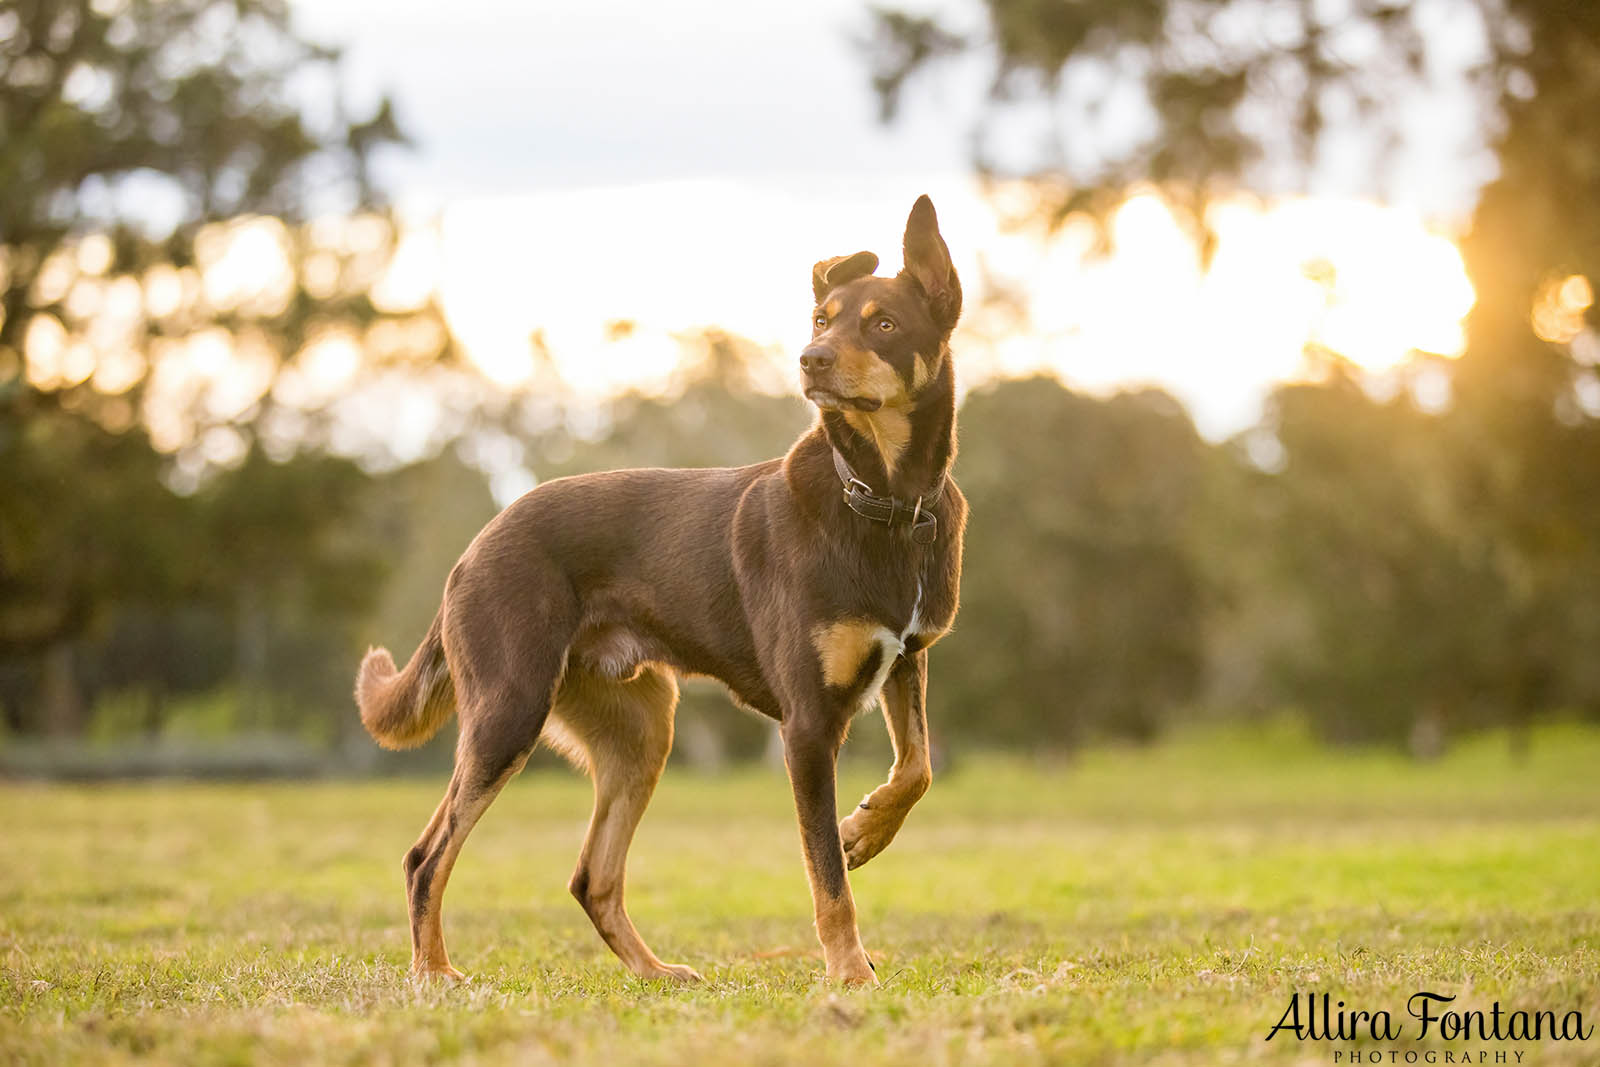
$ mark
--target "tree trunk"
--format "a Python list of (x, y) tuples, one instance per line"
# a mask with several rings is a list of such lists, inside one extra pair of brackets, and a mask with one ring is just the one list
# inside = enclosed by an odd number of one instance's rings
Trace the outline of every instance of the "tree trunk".
[(86, 720), (83, 695), (75, 676), (71, 644), (62, 642), (51, 646), (42, 659), (42, 676), (39, 692), (43, 730), (47, 736), (66, 737), (81, 735)]

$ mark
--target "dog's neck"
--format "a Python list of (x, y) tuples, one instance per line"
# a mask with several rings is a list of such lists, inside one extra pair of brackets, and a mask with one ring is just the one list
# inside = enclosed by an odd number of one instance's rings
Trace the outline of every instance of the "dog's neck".
[(941, 484), (954, 458), (955, 389), (950, 357), (944, 356), (937, 374), (905, 406), (885, 407), (875, 411), (823, 410), (822, 424), (829, 443), (843, 456), (854, 473), (876, 494), (911, 500), (929, 493)]

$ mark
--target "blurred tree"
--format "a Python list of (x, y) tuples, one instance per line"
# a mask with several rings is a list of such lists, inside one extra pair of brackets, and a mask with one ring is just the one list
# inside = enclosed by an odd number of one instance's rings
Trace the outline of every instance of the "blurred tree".
[(973, 509), (966, 546), (960, 621), (934, 657), (938, 684), (930, 689), (940, 729), (973, 739), (1027, 746), (1073, 746), (1098, 737), (1153, 738), (1172, 711), (1196, 697), (1202, 669), (1202, 586), (1186, 544), (1205, 448), (1176, 399), (1153, 389), (1099, 400), (1072, 394), (1053, 379), (1041, 377), (1002, 383), (969, 396), (961, 412), (961, 450), (956, 473)]
[[(258, 576), (291, 550), (317, 553), (340, 514), (318, 490), (294, 494), (254, 515), (245, 501), (177, 499), (167, 485), (194, 487), (204, 470), (263, 462), (257, 439), (281, 458), (317, 435), (320, 379), (364, 354), (430, 361), (448, 349), (448, 335), (432, 305), (375, 296), (393, 248), (394, 229), (372, 180), (374, 152), (401, 140), (387, 99), (362, 121), (345, 113), (336, 52), (297, 36), (285, 0), (17, 0), (0, 7), (0, 658), (31, 656), (52, 676), (57, 727), (74, 728), (69, 644), (111, 604), (170, 598), (194, 586), (197, 569)], [(260, 467), (240, 479), (267, 491), (283, 490)]]
[[(197, 492), (184, 497), (131, 482), (127, 494), (89, 497), (73, 506), (29, 510), (30, 535), (46, 542), (76, 544), (81, 551), (58, 559), (59, 590), (44, 590), (30, 601), (67, 603), (84, 618), (28, 622), (24, 631), (5, 635), (12, 660), (70, 646), (65, 662), (34, 656), (39, 675), (10, 712), (8, 726), (26, 732), (76, 733), (86, 725), (89, 706), (101, 695), (127, 689), (145, 701), (139, 728), (156, 733), (164, 724), (169, 698), (233, 682), (235, 727), (302, 727), (326, 718), (316, 712), (348, 690), (348, 661), (358, 650), (355, 626), (371, 611), (393, 547), (366, 518), (367, 498), (384, 489), (351, 461), (308, 452), (274, 463), (255, 449), (238, 468), (220, 471)], [(105, 471), (143, 472), (156, 487), (158, 457), (131, 433), (116, 436), (92, 429), (82, 441), (50, 439), (46, 448), (5, 470), (65, 476), (80, 464), (102, 464)], [(56, 487), (18, 486), (21, 501), (50, 501)], [(90, 424), (36, 419), (29, 427), (82, 428)], [(6, 618), (21, 617), (20, 598)]]
[(950, 61), (985, 64), (993, 77), (973, 136), (976, 166), (986, 176), (1023, 179), (1039, 194), (1038, 213), (1053, 224), (1077, 212), (1103, 218), (1136, 183), (1155, 183), (1203, 237), (1207, 203), (1242, 188), (1279, 193), (1304, 188), (1331, 153), (1369, 152), (1377, 194), (1406, 114), (1392, 102), (1438, 82), (1443, 21), (1455, 46), (1474, 37), (1479, 57), (1460, 72), (1459, 96), (1475, 108), (1499, 173), (1483, 191), (1462, 249), (1479, 298), (1468, 322), (1468, 353), (1450, 370), (1455, 400), (1446, 418), (1362, 399), (1338, 373), (1320, 387), (1279, 393), (1275, 422), (1288, 463), (1265, 508), (1283, 521), (1279, 543), (1298, 536), (1288, 572), (1244, 586), (1300, 597), (1325, 643), (1289, 658), (1290, 694), (1304, 704), (1342, 698), (1351, 721), (1329, 733), (1398, 736), (1418, 718), (1464, 704), (1442, 684), (1454, 660), (1458, 689), (1488, 694), (1518, 720), (1553, 706), (1578, 706), (1600, 715), (1600, 673), (1592, 653), (1600, 626), (1600, 312), (1592, 293), (1600, 268), (1600, 7), (1563, 0), (1458, 0), (1443, 7), (1409, 0), (1275, 0), (1264, 5), (1235, 0), (1083, 0), (1073, 3), (985, 0), (977, 27), (897, 9), (876, 13), (871, 62), (885, 118), (894, 117), (913, 78)]
[(662, 397), (626, 392), (608, 403), (601, 432), (579, 437), (567, 425), (557, 425), (535, 435), (532, 464), (543, 479), (585, 472), (635, 466), (706, 467), (750, 464), (783, 455), (814, 418), (814, 407), (794, 395), (773, 396), (754, 389), (752, 365), (763, 360), (766, 354), (750, 341), (712, 330), (704, 335), (688, 338), (687, 369), (679, 388)]
[(1520, 38), (1514, 54), (1506, 59), (1501, 123), (1495, 145), (1500, 173), (1484, 190), (1461, 249), (1479, 295), (1468, 321), (1468, 349), (1455, 372), (1455, 441), (1476, 524), (1494, 535), (1504, 594), (1506, 669), (1496, 687), (1520, 727), (1536, 712), (1553, 706), (1578, 709), (1600, 719), (1600, 550), (1600, 314), (1593, 293), (1600, 276), (1600, 94), (1600, 6), (1547, 0), (1511, 0), (1505, 9)]
[(1283, 704), (1282, 687), (1274, 673), (1284, 649), (1311, 639), (1305, 599), (1289, 581), (1284, 568), (1271, 565), (1277, 556), (1277, 532), (1282, 522), (1282, 499), (1270, 491), (1275, 478), (1262, 468), (1250, 445), (1261, 446), (1257, 430), (1205, 450), (1187, 542), (1202, 588), (1204, 608), (1203, 629), (1205, 646), (1203, 687), (1193, 709), (1196, 715), (1217, 719), (1258, 718), (1276, 711)]
[(138, 430), (113, 435), (90, 420), (65, 415), (0, 423), (0, 483), (0, 660), (29, 660), (44, 676), (39, 687), (50, 710), (43, 723), (33, 724), (16, 712), (12, 725), (37, 725), (58, 733), (73, 733), (83, 725), (83, 708), (67, 643), (87, 629), (108, 601), (168, 599), (187, 582), (182, 570), (199, 544), (186, 540), (195, 527), (192, 504), (165, 490), (159, 480), (161, 461)]
[(1283, 471), (1259, 478), (1258, 489), (1274, 512), (1261, 575), (1261, 594), (1288, 598), (1308, 623), (1307, 630), (1266, 650), (1282, 698), (1308, 712), (1320, 733), (1333, 740), (1407, 743), (1418, 756), (1436, 754), (1447, 725), (1458, 728), (1498, 718), (1493, 681), (1505, 668), (1500, 582), (1491, 538), (1465, 515), (1461, 481), (1453, 477), (1454, 437), (1443, 415), (1422, 413), (1404, 392), (1384, 403), (1367, 396), (1344, 363), (1331, 358), (1324, 383), (1282, 386), (1274, 393), (1268, 420), (1283, 450)]
[(484, 475), (464, 462), (453, 448), (430, 460), (408, 466), (385, 477), (366, 496), (371, 515), (366, 521), (367, 530), (391, 566), (373, 617), (379, 628), (371, 639), (392, 648), (411, 648), (419, 644), (438, 611), (446, 577), (478, 532), (499, 510)]
[[(1419, 7), (1407, 0), (1357, 0), (1332, 5), (1311, 0), (1280, 0), (1262, 5), (1234, 0), (1078, 0), (1072, 4), (1033, 0), (984, 0), (982, 27), (955, 29), (955, 20), (891, 9), (876, 14), (872, 42), (872, 76), (885, 119), (899, 112), (911, 79), (944, 61), (975, 59), (989, 70), (987, 105), (973, 134), (974, 162), (987, 177), (1029, 179), (1039, 192), (1044, 216), (1058, 222), (1079, 211), (1104, 216), (1136, 183), (1153, 182), (1200, 227), (1208, 200), (1241, 187), (1281, 190), (1290, 174), (1308, 172), (1327, 151), (1350, 152), (1347, 142), (1334, 146), (1333, 137), (1355, 122), (1382, 138), (1394, 138), (1402, 115), (1389, 105), (1403, 89), (1426, 85), (1430, 73)], [(1468, 73), (1471, 89), (1489, 93), (1495, 73), (1486, 66)], [(1467, 0), (1458, 19), (1500, 6)], [(1484, 22), (1490, 35), (1509, 32), (1501, 18)]]
[(185, 575), (198, 600), (223, 607), (232, 616), (234, 679), (240, 694), (239, 725), (261, 727), (326, 719), (309, 708), (291, 708), (287, 722), (273, 723), (268, 693), (317, 705), (316, 711), (340, 706), (348, 686), (349, 661), (360, 649), (356, 626), (369, 617), (389, 568), (388, 547), (364, 521), (371, 481), (355, 462), (308, 452), (278, 463), (254, 448), (241, 466), (214, 476), (194, 497), (198, 521), (194, 532), (211, 551), (184, 562)]
[[(1565, 0), (1457, 0), (1446, 7), (1407, 0), (1272, 0), (1264, 5), (1237, 0), (1076, 0), (984, 0), (978, 26), (954, 15), (932, 16), (892, 8), (875, 13), (870, 44), (872, 76), (886, 120), (903, 108), (908, 84), (934, 67), (957, 60), (979, 64), (989, 72), (987, 100), (972, 134), (976, 166), (987, 176), (1027, 178), (1041, 194), (1044, 214), (1058, 221), (1079, 210), (1102, 216), (1135, 184), (1153, 183), (1201, 224), (1208, 201), (1239, 189), (1280, 192), (1303, 186), (1326, 158), (1365, 151), (1379, 164), (1402, 135), (1406, 115), (1393, 101), (1458, 75), (1462, 91), (1482, 107), (1486, 129), (1500, 120), (1533, 73), (1569, 79), (1583, 70), (1582, 49), (1563, 48), (1558, 59), (1537, 55), (1525, 26), (1532, 19), (1568, 26), (1573, 5)], [(1481, 55), (1458, 70), (1439, 61), (1430, 39), (1448, 18), (1458, 52), (1464, 37), (1476, 36)], [(1571, 28), (1593, 41), (1591, 26)], [(1381, 181), (1381, 164), (1368, 173)]]

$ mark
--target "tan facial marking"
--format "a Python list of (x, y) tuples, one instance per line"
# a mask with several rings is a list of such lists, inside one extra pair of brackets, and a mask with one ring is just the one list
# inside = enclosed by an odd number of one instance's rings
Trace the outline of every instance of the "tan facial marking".
[(873, 399), (886, 407), (905, 403), (907, 399), (904, 382), (891, 365), (869, 349), (853, 345), (838, 348), (836, 372), (848, 395)]
[(879, 309), (878, 304), (874, 301), (869, 300), (863, 306), (860, 313), (861, 320), (865, 321), (876, 315)]
[(842, 304), (839, 299), (835, 298), (828, 301), (824, 306), (824, 312), (827, 318), (831, 320), (837, 316), (842, 308)]
[(812, 642), (820, 661), (824, 683), (831, 687), (846, 687), (854, 681), (867, 657), (880, 647), (886, 637), (893, 638), (886, 629), (876, 623), (859, 619), (843, 619), (830, 623), (820, 624), (812, 629)]
[(858, 345), (839, 349), (836, 372), (845, 395), (876, 400), (881, 406), (874, 412), (847, 410), (842, 413), (850, 426), (874, 444), (888, 473), (894, 473), (909, 442), (911, 431), (909, 416), (904, 409), (909, 403), (905, 382), (891, 364), (870, 350)]
[(914, 356), (913, 375), (913, 388), (919, 391), (926, 386), (933, 376), (933, 360), (919, 353)]
[(865, 391), (859, 395), (866, 395), (886, 403), (899, 399), (903, 394), (903, 383), (898, 374), (889, 363), (868, 349), (856, 346), (847, 346), (840, 350), (838, 360), (839, 371), (846, 381)]

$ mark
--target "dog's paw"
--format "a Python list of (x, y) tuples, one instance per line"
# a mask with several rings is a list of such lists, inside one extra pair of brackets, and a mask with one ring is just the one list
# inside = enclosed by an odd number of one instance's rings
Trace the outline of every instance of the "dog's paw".
[(661, 963), (659, 968), (641, 976), (649, 979), (676, 982), (682, 984), (695, 984), (703, 981), (702, 977), (692, 968), (686, 965)]
[(454, 983), (466, 981), (467, 975), (453, 966), (448, 964), (441, 966), (413, 966), (411, 973), (412, 978), (420, 981), (445, 980)]
[(864, 864), (881, 852), (893, 839), (902, 821), (899, 813), (891, 809), (861, 806), (840, 822), (839, 830), (848, 868), (854, 869)]
[(827, 975), (828, 980), (848, 987), (875, 987), (880, 984), (874, 967), (863, 952), (858, 957), (828, 968)]

